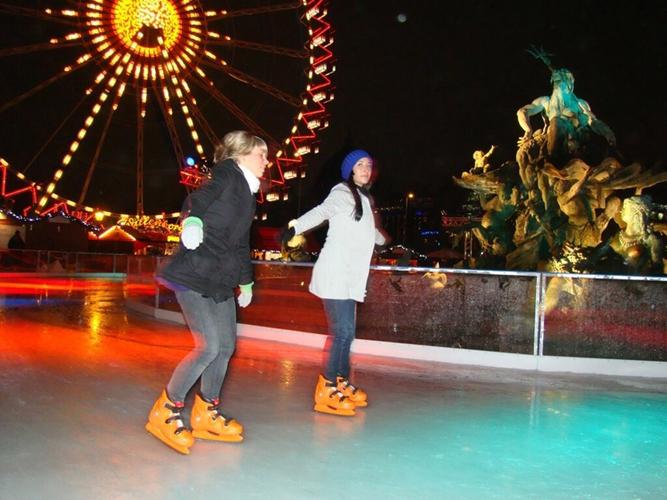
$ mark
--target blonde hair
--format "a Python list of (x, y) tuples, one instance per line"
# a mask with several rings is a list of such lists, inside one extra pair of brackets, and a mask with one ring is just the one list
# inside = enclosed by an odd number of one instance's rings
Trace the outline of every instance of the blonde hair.
[(238, 130), (227, 133), (216, 146), (214, 152), (214, 162), (217, 163), (223, 160), (230, 158), (236, 159), (240, 156), (248, 154), (256, 147), (260, 147), (268, 151), (267, 143), (261, 138), (243, 130)]

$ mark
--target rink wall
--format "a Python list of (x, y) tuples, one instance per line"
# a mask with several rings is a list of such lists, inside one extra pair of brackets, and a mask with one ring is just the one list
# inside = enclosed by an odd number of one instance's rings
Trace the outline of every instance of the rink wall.
[[(357, 337), (352, 352), (419, 360), (531, 370), (667, 378), (667, 278), (606, 275), (583, 275), (373, 266), (369, 277), (367, 301), (358, 308)], [(239, 310), (239, 335), (322, 348), (327, 334), (326, 321), (320, 300), (307, 291), (312, 265), (305, 264), (257, 261), (255, 265), (254, 299), (251, 307)], [(0, 252), (0, 273), (42, 273), (46, 276), (125, 276), (127, 306), (162, 320), (183, 322), (179, 307), (170, 291), (156, 285), (153, 276), (160, 258), (120, 255), (25, 250)]]
[[(367, 301), (358, 307), (357, 338), (351, 350), (356, 353), (429, 361), (553, 372), (667, 378), (667, 278), (605, 275), (587, 275), (372, 266), (369, 280)], [(249, 337), (321, 348), (326, 340), (326, 321), (320, 300), (307, 291), (312, 264), (255, 262), (255, 283), (252, 307), (239, 310), (239, 335)], [(155, 284), (152, 276), (159, 261), (129, 258), (127, 271), (128, 307), (164, 320), (184, 322), (178, 306), (171, 291)]]

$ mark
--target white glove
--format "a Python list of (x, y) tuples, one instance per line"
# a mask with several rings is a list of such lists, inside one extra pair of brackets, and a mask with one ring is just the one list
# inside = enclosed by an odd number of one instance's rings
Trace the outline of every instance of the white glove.
[(241, 308), (245, 308), (251, 303), (253, 294), (252, 291), (253, 282), (244, 285), (240, 285), (240, 293), (237, 299), (238, 303)]
[(180, 237), (182, 242), (186, 249), (191, 250), (195, 249), (203, 242), (203, 222), (198, 217), (188, 217), (183, 221), (181, 235)]

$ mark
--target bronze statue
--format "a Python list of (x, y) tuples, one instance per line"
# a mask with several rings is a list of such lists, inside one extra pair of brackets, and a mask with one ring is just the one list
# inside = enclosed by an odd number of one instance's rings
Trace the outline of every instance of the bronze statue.
[[(475, 167), (454, 179), (457, 184), (478, 194), (484, 213), (478, 226), (472, 229), (484, 254), (494, 256), (492, 263), (504, 258), (504, 268), (528, 270), (548, 270), (558, 272), (595, 272), (601, 269), (610, 269), (609, 264), (616, 260), (622, 264), (613, 266), (616, 272), (650, 274), (663, 273), (662, 244), (646, 214), (651, 211), (649, 199), (641, 196), (643, 189), (667, 181), (667, 172), (652, 172), (635, 163), (624, 167), (614, 155), (616, 140), (613, 131), (593, 114), (587, 102), (577, 97), (573, 91), (574, 77), (568, 69), (553, 69), (549, 56), (541, 49), (530, 49), (530, 53), (547, 65), (551, 72), (552, 94), (535, 99), (518, 110), (517, 119), (525, 133), (518, 141), (516, 162), (505, 162), (499, 169), (492, 169), (488, 160), (495, 147), (486, 152), (474, 151)], [(530, 119), (539, 114), (544, 118), (544, 127), (534, 130)], [(623, 201), (623, 190), (634, 190), (634, 195)], [(612, 238), (608, 236), (615, 224), (619, 228)]]

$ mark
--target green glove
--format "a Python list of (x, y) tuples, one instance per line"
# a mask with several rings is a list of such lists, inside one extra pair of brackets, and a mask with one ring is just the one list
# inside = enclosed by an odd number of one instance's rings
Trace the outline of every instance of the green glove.
[(247, 307), (250, 303), (252, 299), (252, 289), (254, 282), (249, 282), (251, 283), (239, 285), (240, 293), (237, 299), (239, 306), (243, 308)]

